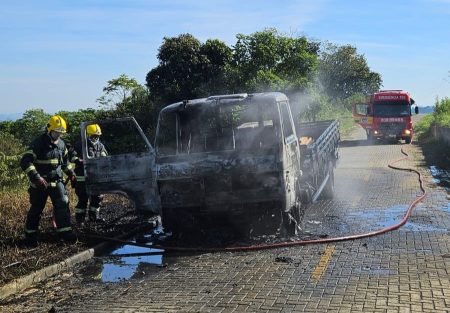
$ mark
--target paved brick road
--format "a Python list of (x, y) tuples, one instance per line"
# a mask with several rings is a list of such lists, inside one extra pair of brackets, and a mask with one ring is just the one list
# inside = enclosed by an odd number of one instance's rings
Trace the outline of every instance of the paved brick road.
[(312, 236), (336, 236), (370, 231), (399, 222), (409, 203), (420, 193), (417, 177), (414, 173), (395, 171), (387, 168), (388, 160), (401, 158), (401, 146), (410, 154), (410, 160), (399, 165), (418, 168), (424, 176), (428, 197), (414, 209), (409, 222), (400, 229), (380, 236), (346, 242), (304, 246), (246, 253), (220, 253), (164, 258), (162, 262), (168, 265), (160, 267), (143, 263), (134, 269), (135, 273), (131, 279), (117, 283), (102, 283), (95, 272), (87, 276), (87, 268), (98, 266), (101, 273), (101, 260), (54, 279), (11, 300), (1, 309), (7, 312), (46, 312), (53, 307), (60, 312), (306, 312), (450, 312), (450, 236), (450, 208), (447, 193), (431, 183), (432, 179), (423, 164), (423, 157), (419, 147), (394, 144), (365, 145), (363, 132), (359, 132), (350, 140), (343, 140), (340, 162), (336, 171), (336, 198), (332, 201), (320, 201), (308, 209), (303, 227)]

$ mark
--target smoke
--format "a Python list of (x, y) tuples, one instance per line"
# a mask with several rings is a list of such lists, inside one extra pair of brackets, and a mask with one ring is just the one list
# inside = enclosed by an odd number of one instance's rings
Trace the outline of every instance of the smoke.
[(302, 119), (303, 116), (307, 115), (306, 113), (314, 107), (314, 100), (311, 94), (307, 92), (301, 91), (303, 92), (299, 92), (289, 93), (288, 96), (289, 100), (292, 114), (294, 121), (297, 122)]

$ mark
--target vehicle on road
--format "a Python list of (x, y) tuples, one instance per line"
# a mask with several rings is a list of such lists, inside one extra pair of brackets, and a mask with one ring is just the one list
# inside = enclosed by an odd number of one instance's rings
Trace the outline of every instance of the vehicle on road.
[[(415, 102), (407, 91), (399, 90), (382, 90), (369, 96), (365, 103), (357, 103), (353, 104), (353, 116), (356, 122), (366, 130), (367, 140), (373, 140), (378, 138), (387, 139), (403, 139), (407, 144), (411, 143), (413, 137), (412, 106)], [(418, 107), (415, 105), (415, 114), (419, 113)]]
[[(288, 99), (283, 93), (269, 93), (224, 95), (178, 102), (162, 108), (159, 116), (154, 149), (133, 118), (83, 123), (81, 129), (92, 123), (99, 123), (105, 130), (103, 140), (110, 154), (106, 157), (93, 159), (84, 154), (87, 187), (91, 192), (102, 193), (117, 192), (126, 194), (135, 202), (137, 210), (161, 213), (163, 228), (175, 232), (198, 225), (212, 225), (223, 224), (230, 226), (243, 235), (281, 231), (291, 235), (296, 233), (306, 204), (316, 200), (319, 196), (332, 197), (334, 190), (334, 168), (338, 157), (339, 125), (338, 121), (327, 121), (312, 123), (294, 123)], [(122, 141), (128, 146), (114, 154), (115, 147), (120, 148)]]

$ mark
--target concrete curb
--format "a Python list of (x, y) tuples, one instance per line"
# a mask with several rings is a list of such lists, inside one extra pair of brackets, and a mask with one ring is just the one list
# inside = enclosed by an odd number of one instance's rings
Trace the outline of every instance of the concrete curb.
[(95, 255), (106, 249), (106, 247), (112, 245), (109, 243), (102, 243), (92, 248), (88, 249), (69, 257), (64, 260), (60, 262), (46, 267), (37, 271), (27, 275), (16, 279), (8, 283), (0, 288), (0, 301), (4, 300), (8, 297), (17, 293), (35, 284), (43, 281), (52, 276), (62, 272), (70, 268), (79, 263), (85, 262), (90, 259)]
[[(118, 244), (113, 242), (109, 242), (105, 241), (93, 247), (78, 253), (58, 263), (54, 264), (22, 277), (13, 280), (0, 288), (0, 301), (6, 300), (6, 298), (47, 279), (68, 269), (78, 264), (86, 261), (97, 255), (98, 255)], [(123, 239), (131, 236), (144, 229), (138, 228), (133, 230), (126, 234), (120, 235), (114, 239)], [(152, 226), (156, 227), (157, 223)]]

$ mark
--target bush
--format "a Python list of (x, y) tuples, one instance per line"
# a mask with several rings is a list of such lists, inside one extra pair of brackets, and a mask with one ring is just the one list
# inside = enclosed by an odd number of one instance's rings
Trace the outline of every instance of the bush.
[(27, 184), (27, 180), (24, 174), (19, 165), (19, 161), (22, 153), (24, 152), (25, 148), (17, 138), (10, 134), (6, 133), (0, 132), (0, 182), (1, 190), (14, 189), (23, 187), (24, 189)]
[(435, 119), (436, 124), (437, 124), (444, 127), (450, 127), (450, 98), (445, 98), (436, 101), (435, 109), (433, 114)]
[(413, 127), (416, 134), (419, 138), (422, 138), (427, 137), (431, 135), (431, 127), (435, 122), (435, 118), (433, 114), (428, 114), (423, 117), (419, 122), (415, 123)]

